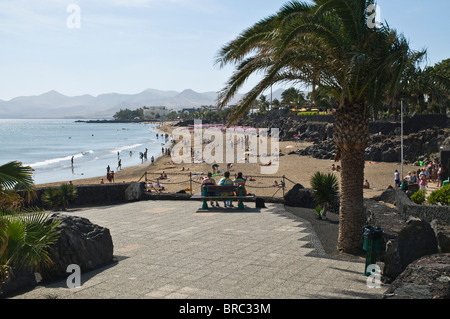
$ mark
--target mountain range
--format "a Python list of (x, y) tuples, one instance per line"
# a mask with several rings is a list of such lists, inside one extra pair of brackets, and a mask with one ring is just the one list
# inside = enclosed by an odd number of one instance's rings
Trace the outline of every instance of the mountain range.
[[(136, 94), (130, 94), (108, 93), (99, 95), (95, 97), (87, 94), (78, 96), (70, 97), (53, 90), (37, 96), (22, 96), (14, 98), (8, 101), (0, 100), (0, 118), (21, 118), (25, 119), (30, 118), (65, 118), (94, 119), (111, 118), (118, 110), (127, 108), (132, 110), (146, 106), (164, 106), (169, 109), (177, 111), (185, 108), (199, 107), (205, 105), (215, 105), (218, 93), (214, 92), (199, 93), (189, 89), (183, 90), (182, 92), (172, 91), (165, 91), (153, 89), (148, 89)], [(283, 89), (275, 91), (272, 95), (273, 99), (280, 99)], [(237, 93), (231, 104), (236, 104), (243, 95)], [(270, 93), (268, 97), (270, 100)]]

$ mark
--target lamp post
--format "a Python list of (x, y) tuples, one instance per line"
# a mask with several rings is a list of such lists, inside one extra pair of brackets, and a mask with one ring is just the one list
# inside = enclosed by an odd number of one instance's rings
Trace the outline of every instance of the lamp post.
[(271, 87), (271, 98), (270, 105), (270, 109), (271, 111), (273, 106), (272, 105), (273, 100), (272, 95), (272, 84)]
[(404, 158), (403, 149), (403, 100), (401, 100), (401, 180), (403, 181), (404, 172), (403, 167), (403, 156)]

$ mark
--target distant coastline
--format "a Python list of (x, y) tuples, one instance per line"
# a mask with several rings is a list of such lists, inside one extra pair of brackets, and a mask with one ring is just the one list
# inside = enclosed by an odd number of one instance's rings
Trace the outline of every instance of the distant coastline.
[(113, 120), (115, 119), (110, 120), (102, 119), (104, 120), (97, 119), (99, 120), (77, 120), (74, 122), (87, 123), (114, 123), (136, 123), (155, 124), (162, 124), (165, 122), (154, 120), (155, 121), (147, 120), (141, 120), (143, 119), (135, 120)]

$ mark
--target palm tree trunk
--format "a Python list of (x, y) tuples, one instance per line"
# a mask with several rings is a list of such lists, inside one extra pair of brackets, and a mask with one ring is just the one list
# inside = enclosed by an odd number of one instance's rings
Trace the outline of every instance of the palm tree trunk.
[(347, 102), (339, 108), (336, 113), (334, 128), (334, 140), (337, 151), (337, 159), (341, 158), (341, 190), (339, 220), (339, 227), (338, 250), (347, 253), (356, 254), (361, 252), (363, 243), (362, 230), (365, 223), (363, 190), (364, 176), (365, 152), (369, 136), (368, 122), (363, 103), (355, 103)]
[(339, 219), (339, 227), (338, 250), (349, 253), (361, 253), (363, 240), (362, 233), (362, 229), (365, 223), (364, 212), (363, 186), (364, 178), (364, 149), (362, 150), (350, 150), (342, 152), (341, 193)]

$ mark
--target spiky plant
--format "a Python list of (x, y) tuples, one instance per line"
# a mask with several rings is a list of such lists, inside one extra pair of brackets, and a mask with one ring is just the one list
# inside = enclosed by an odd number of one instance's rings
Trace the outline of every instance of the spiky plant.
[(322, 219), (326, 219), (327, 210), (329, 206), (337, 202), (339, 198), (339, 183), (337, 178), (333, 173), (324, 174), (320, 172), (316, 172), (312, 177), (310, 182), (313, 192), (313, 196), (317, 203), (321, 205), (322, 209), (319, 216)]
[(39, 267), (51, 264), (51, 262), (48, 251), (49, 246), (58, 240), (59, 232), (56, 228), (60, 222), (56, 219), (49, 221), (49, 215), (42, 211), (34, 210), (26, 212), (8, 211), (2, 210), (0, 213), (0, 286), (10, 280), (13, 274), (11, 269), (18, 270), (37, 270)]
[(58, 191), (59, 195), (59, 199), (63, 210), (66, 210), (67, 207), (70, 201), (71, 201), (77, 197), (77, 190), (75, 186), (67, 184), (63, 184), (59, 187)]
[(47, 187), (41, 197), (42, 202), (44, 206), (49, 207), (52, 209), (57, 210), (61, 201), (60, 196), (59, 190), (57, 188), (51, 187)]

